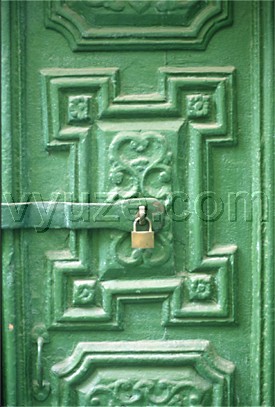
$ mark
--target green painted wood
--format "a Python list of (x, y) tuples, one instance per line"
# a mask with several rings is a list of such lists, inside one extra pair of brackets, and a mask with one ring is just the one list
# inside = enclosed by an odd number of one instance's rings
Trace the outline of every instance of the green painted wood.
[[(10, 406), (168, 406), (261, 406), (274, 406), (274, 91), (274, 6), (272, 1), (194, 1), (190, 2), (157, 0), (61, 1), (3, 2), (3, 187), (2, 222), (3, 234), (3, 321), (5, 405)], [(151, 249), (131, 249), (131, 230), (139, 205), (146, 205), (155, 231), (155, 247)]]

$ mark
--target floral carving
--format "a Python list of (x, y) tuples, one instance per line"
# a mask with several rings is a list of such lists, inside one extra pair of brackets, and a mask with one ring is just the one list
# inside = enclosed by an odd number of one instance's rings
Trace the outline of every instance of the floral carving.
[(68, 111), (69, 121), (78, 121), (87, 120), (89, 117), (89, 101), (90, 97), (88, 96), (69, 96), (68, 107)]
[(190, 8), (190, 4), (188, 1), (184, 0), (130, 0), (86, 0), (86, 4), (91, 7), (98, 8), (102, 8), (116, 12), (120, 12), (124, 10), (128, 7), (134, 10), (138, 13), (141, 14), (151, 8), (155, 11), (162, 13), (175, 11)]
[(169, 151), (166, 139), (164, 136), (156, 132), (151, 131), (149, 132), (120, 132), (114, 139), (110, 146), (109, 157), (111, 164), (110, 178), (112, 186), (110, 193), (110, 198), (129, 198), (138, 196), (139, 194), (145, 197), (165, 198), (171, 191), (171, 165), (172, 153)]
[(124, 175), (122, 171), (113, 171), (115, 172), (111, 172), (110, 176), (112, 183), (116, 185), (120, 185), (122, 183)]
[(158, 406), (204, 406), (211, 401), (211, 388), (205, 389), (193, 386), (189, 381), (173, 381), (163, 379), (155, 380), (146, 379), (142, 380), (125, 379), (121, 379), (109, 384), (99, 384), (94, 386), (88, 397), (89, 405), (96, 406), (145, 406), (149, 407)]
[(98, 8), (102, 7), (108, 10), (108, 9), (116, 12), (120, 12), (120, 11), (124, 10), (125, 6), (125, 1), (123, 0), (103, 0), (105, 1), (99, 0), (86, 0), (86, 2), (85, 2), (88, 6)]
[(128, 3), (130, 7), (131, 7), (137, 12), (141, 14), (142, 13), (149, 9), (152, 3), (152, 1), (140, 0), (129, 0)]
[(196, 94), (198, 95), (188, 95), (187, 98), (187, 102), (188, 116), (192, 118), (196, 118), (205, 117), (209, 114), (210, 96), (208, 95)]
[(191, 4), (192, 3), (185, 0), (160, 0), (153, 3), (156, 9), (160, 12), (175, 11), (183, 9), (187, 9), (190, 8)]
[(208, 275), (200, 276), (196, 275), (198, 276), (194, 276), (190, 277), (190, 279), (188, 283), (189, 296), (191, 300), (208, 300), (212, 298), (213, 284), (213, 280), (212, 276)]
[[(109, 159), (111, 164), (110, 177), (110, 185), (109, 200), (116, 198), (127, 199), (140, 196), (147, 197), (153, 197), (159, 199), (166, 199), (171, 192), (172, 188), (172, 181), (171, 167), (172, 153), (169, 149), (165, 136), (155, 131), (141, 132), (120, 132), (113, 140), (109, 149)], [(130, 243), (130, 237), (129, 233), (120, 235), (116, 240), (114, 248), (116, 255), (117, 262), (123, 266), (134, 266), (143, 265), (147, 267), (157, 266), (166, 263), (171, 256), (171, 243), (172, 239), (171, 228), (171, 224), (167, 221), (165, 226), (161, 232), (156, 235), (154, 250), (147, 249), (145, 250), (140, 249), (132, 250)]]
[(94, 302), (95, 292), (95, 288), (96, 282), (92, 280), (76, 280), (78, 281), (74, 281), (73, 292), (73, 305), (78, 306), (89, 305), (93, 303)]

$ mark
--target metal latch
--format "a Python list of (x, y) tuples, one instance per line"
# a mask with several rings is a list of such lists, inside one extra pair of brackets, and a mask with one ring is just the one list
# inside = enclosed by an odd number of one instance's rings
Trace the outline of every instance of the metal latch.
[(147, 214), (154, 222), (154, 231), (160, 230), (163, 226), (164, 216), (165, 209), (163, 203), (154, 198), (134, 198), (132, 199), (119, 200), (108, 203), (81, 203), (48, 201), (44, 202), (30, 202), (8, 203), (2, 204), (2, 229), (10, 229), (33, 228), (39, 232), (43, 232), (49, 229), (100, 229), (104, 228), (115, 229), (131, 232), (133, 225), (133, 220), (137, 212), (140, 207), (146, 207)]

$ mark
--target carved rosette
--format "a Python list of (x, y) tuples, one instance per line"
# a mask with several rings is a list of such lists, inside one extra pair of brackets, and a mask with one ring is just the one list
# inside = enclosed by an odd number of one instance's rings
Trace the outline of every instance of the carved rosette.
[(78, 96), (69, 96), (68, 101), (68, 115), (69, 123), (73, 123), (79, 121), (85, 121), (89, 119), (89, 101), (92, 97), (84, 95), (80, 95)]
[(188, 285), (189, 297), (191, 301), (198, 301), (211, 300), (213, 296), (212, 292), (213, 292), (214, 285), (213, 278), (211, 275), (207, 275), (199, 276), (201, 275), (196, 275), (194, 276), (190, 276), (188, 283)]
[(208, 116), (210, 109), (210, 96), (205, 94), (198, 94), (194, 95), (188, 95), (187, 98), (187, 113), (189, 118), (200, 118), (200, 117), (204, 118)]
[(73, 305), (76, 306), (89, 306), (94, 305), (95, 295), (95, 290), (96, 282), (92, 280), (93, 281), (85, 280), (76, 280), (75, 282), (74, 280), (73, 293)]

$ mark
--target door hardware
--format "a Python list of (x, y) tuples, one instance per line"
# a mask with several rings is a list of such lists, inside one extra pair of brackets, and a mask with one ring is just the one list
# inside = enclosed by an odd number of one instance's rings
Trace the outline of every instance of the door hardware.
[(42, 401), (46, 400), (49, 395), (51, 388), (50, 383), (43, 378), (44, 374), (43, 362), (42, 358), (43, 346), (45, 343), (49, 342), (49, 339), (47, 331), (44, 325), (37, 325), (33, 330), (32, 334), (33, 340), (36, 342), (37, 346), (36, 370), (36, 378), (33, 382), (33, 393), (36, 400)]
[(133, 229), (133, 230), (131, 234), (132, 242), (132, 248), (138, 248), (143, 249), (154, 248), (154, 233), (152, 230), (152, 224), (151, 220), (147, 217), (143, 219), (148, 222), (149, 226), (149, 231), (138, 231), (136, 230), (137, 224), (140, 220), (140, 217), (138, 217), (134, 220)]
[(142, 224), (146, 211), (154, 221), (154, 228), (156, 231), (161, 229), (163, 225), (164, 215), (165, 209), (163, 204), (158, 200), (154, 198), (131, 198), (112, 202), (94, 203), (52, 202), (54, 201), (8, 203), (2, 204), (2, 229), (13, 229), (32, 228), (43, 231), (50, 229), (100, 229), (105, 228), (126, 231), (131, 231), (133, 215), (140, 207), (139, 211), (143, 211), (139, 215)]
[(136, 218), (139, 218), (139, 222), (138, 223), (142, 226), (146, 224), (146, 219), (145, 221), (147, 210), (146, 206), (142, 205), (141, 206), (140, 204), (139, 209), (137, 213)]

